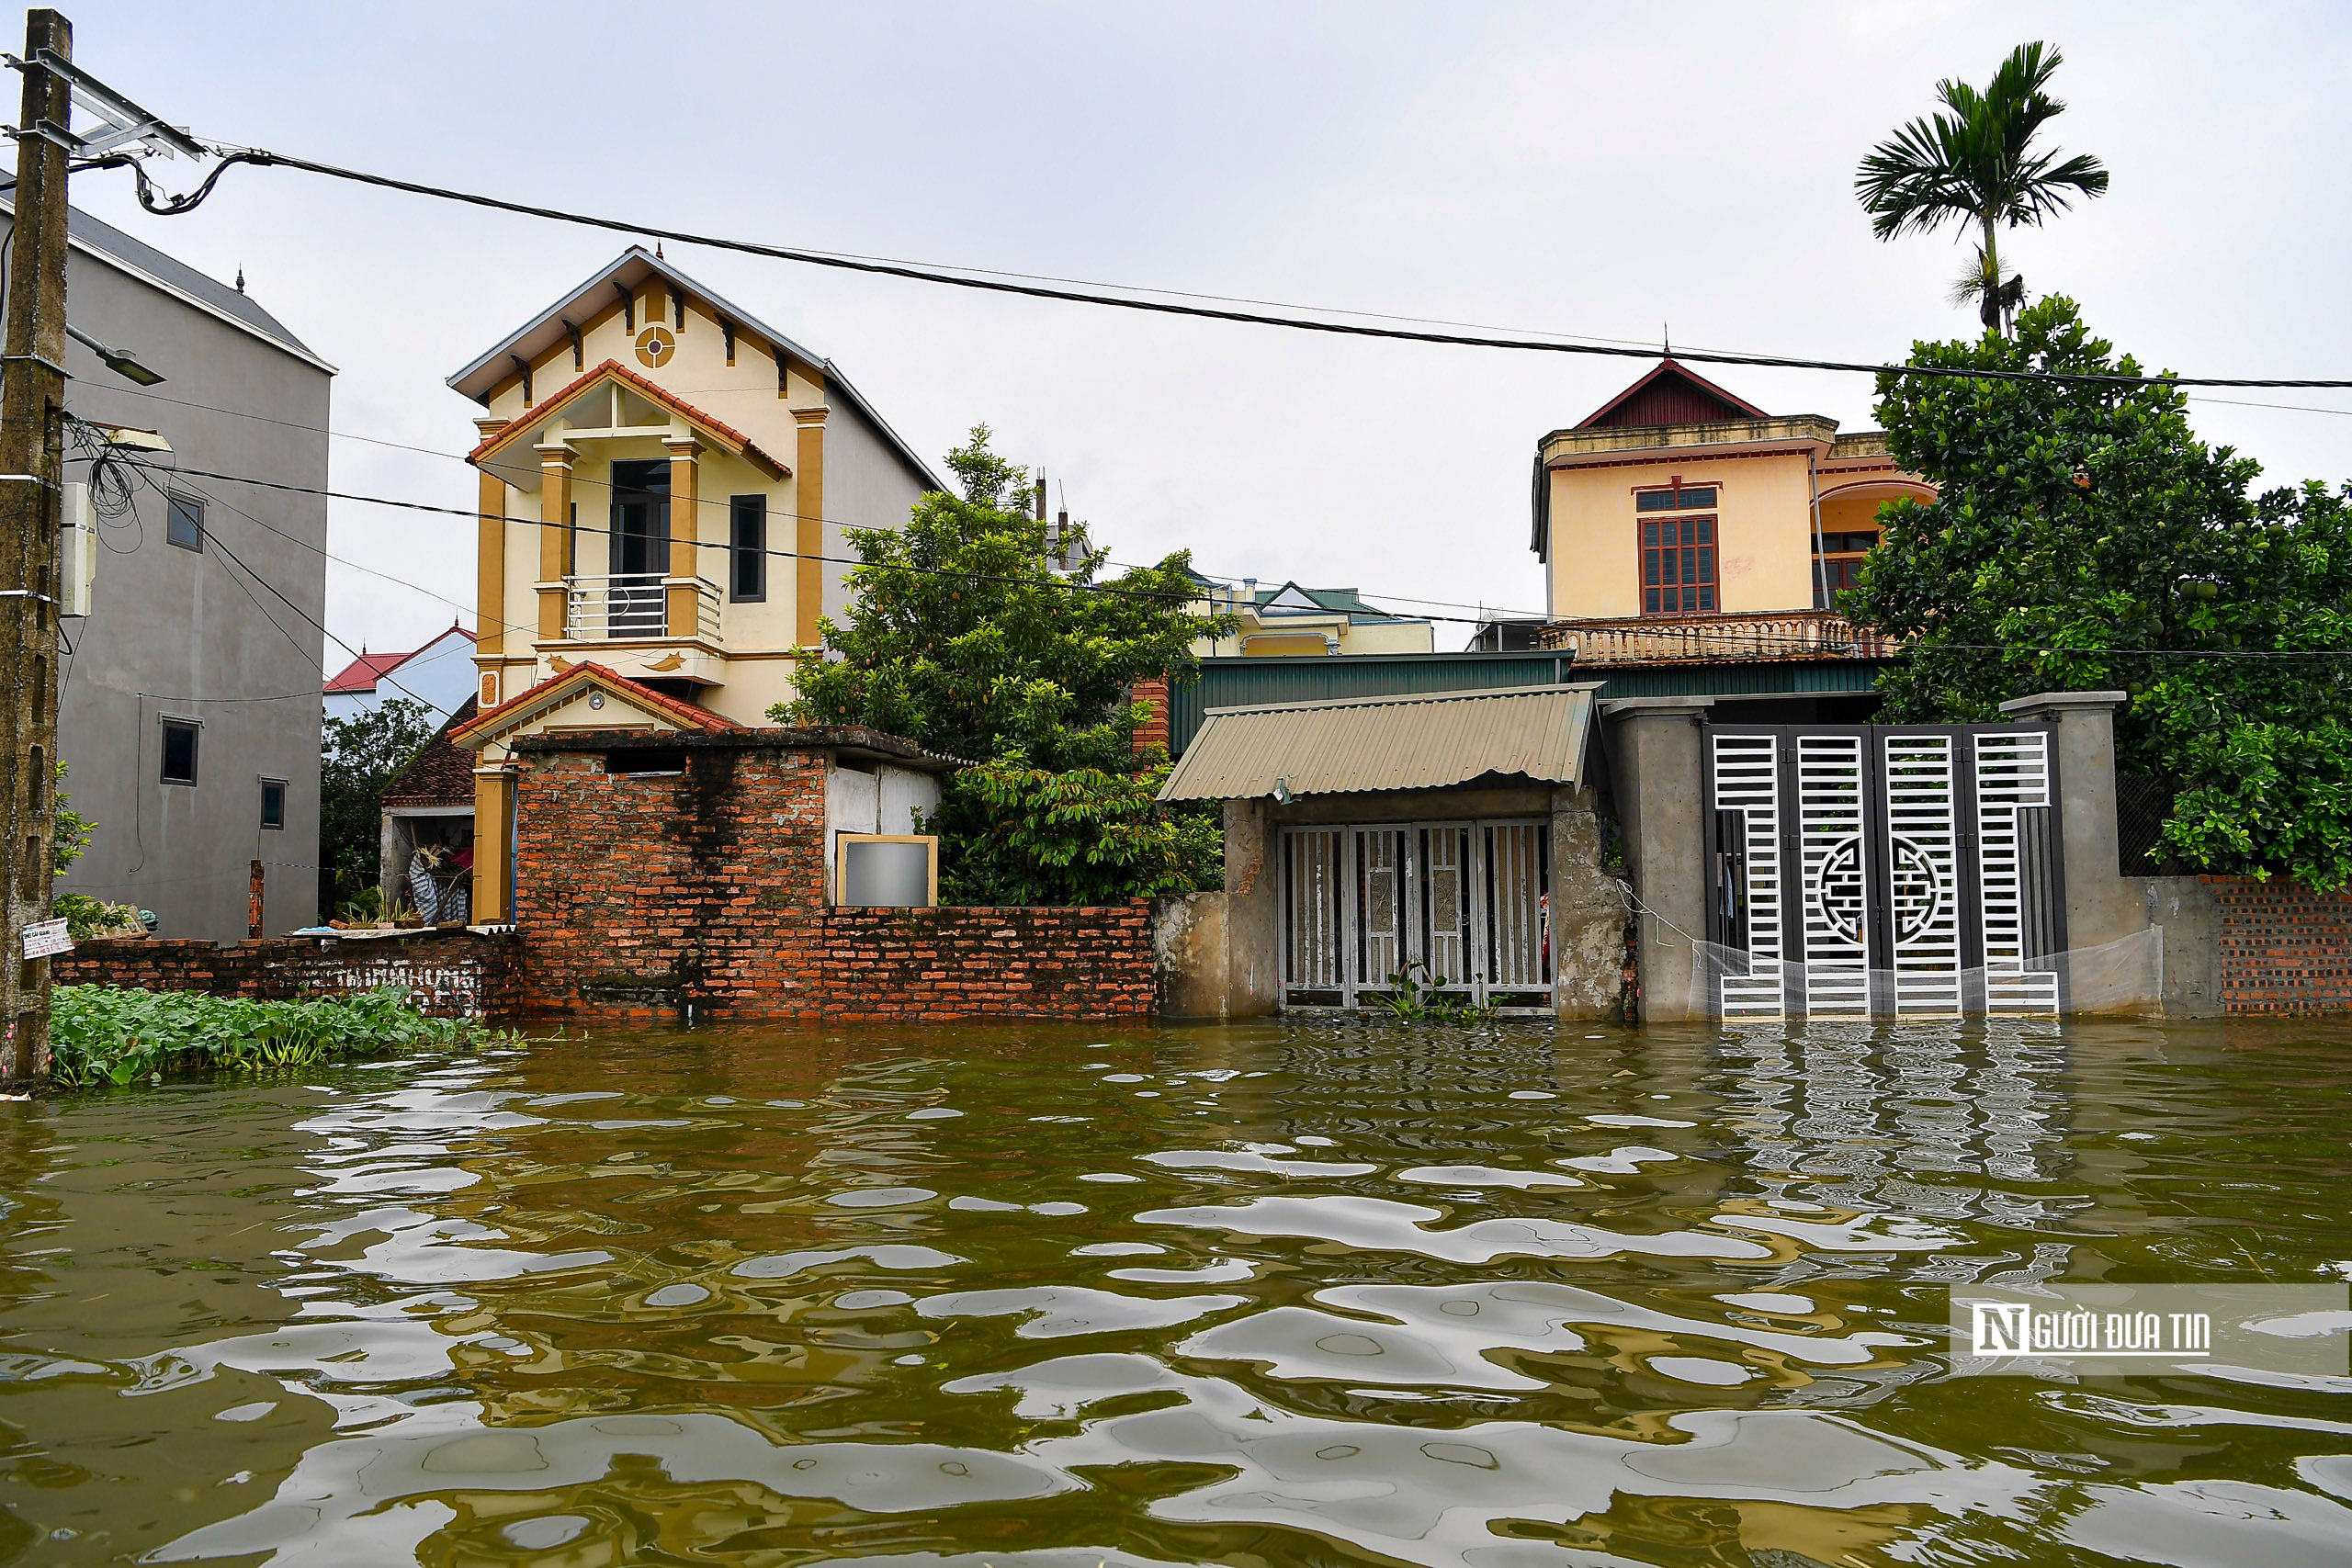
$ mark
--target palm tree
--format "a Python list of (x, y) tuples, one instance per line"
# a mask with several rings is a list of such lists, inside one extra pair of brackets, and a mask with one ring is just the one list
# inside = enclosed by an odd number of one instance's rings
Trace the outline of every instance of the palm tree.
[(1911, 122), (1861, 160), (1856, 184), (1878, 239), (1889, 241), (1909, 231), (1932, 231), (1951, 220), (1976, 226), (1977, 254), (1954, 288), (1954, 302), (1975, 299), (1986, 332), (2006, 332), (2022, 298), (2022, 278), (2004, 276), (1996, 240), (1998, 228), (2034, 224), (2067, 209), (2075, 196), (2094, 198), (2107, 191), (2109, 175), (2095, 155), (2059, 158), (2032, 145), (2042, 126), (2066, 107), (2044, 90), (2063, 57), (2038, 40), (2014, 49), (1984, 90), (1948, 79), (1938, 85), (1943, 111)]

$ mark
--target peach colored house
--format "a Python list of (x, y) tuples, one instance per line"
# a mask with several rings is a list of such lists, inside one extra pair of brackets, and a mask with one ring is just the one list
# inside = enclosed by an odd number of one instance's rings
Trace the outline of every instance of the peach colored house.
[(1534, 460), (1532, 547), (1546, 568), (1545, 648), (1575, 649), (1580, 668), (1687, 661), (1875, 657), (1889, 651), (1883, 640), (1838, 615), (1835, 599), (1877, 536), (1876, 509), (1894, 497), (1933, 498), (1932, 487), (1896, 466), (1878, 432), (1842, 434), (1826, 415), (1771, 415), (1668, 357), (1576, 426), (1543, 437)]
[[(820, 644), (819, 616), (845, 607), (846, 527), (898, 528), (938, 479), (832, 365), (642, 247), (632, 247), (451, 377), (448, 385), (482, 407), (469, 459), (479, 471), (476, 716), (455, 739), (476, 753), (474, 919), (495, 922), (511, 917), (512, 743), (549, 728), (686, 728), (711, 722), (756, 727), (794, 691), (793, 669)], [(600, 677), (585, 685), (564, 677), (593, 666)]]

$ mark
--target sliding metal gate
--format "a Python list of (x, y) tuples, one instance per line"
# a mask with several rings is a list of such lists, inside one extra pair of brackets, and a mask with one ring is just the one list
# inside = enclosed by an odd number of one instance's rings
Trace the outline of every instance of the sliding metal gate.
[(1549, 1010), (1552, 968), (1548, 926), (1549, 823), (1538, 820), (1458, 821), (1287, 828), (1282, 831), (1282, 998), (1285, 1009), (1374, 1006), (1394, 990), (1392, 977), (1419, 963), (1418, 984), (1445, 979), (1444, 990), (1514, 1011)]
[(1724, 1018), (2057, 1012), (2062, 998), (2058, 956), (2064, 945), (2054, 755), (2046, 727), (1710, 728), (1707, 732), (1705, 821), (1712, 972)]

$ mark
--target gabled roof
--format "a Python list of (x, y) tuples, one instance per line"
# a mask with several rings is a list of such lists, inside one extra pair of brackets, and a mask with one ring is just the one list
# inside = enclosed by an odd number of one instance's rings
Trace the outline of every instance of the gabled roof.
[(686, 423), (723, 449), (744, 458), (774, 478), (788, 476), (791, 470), (733, 427), (686, 402), (663, 387), (607, 358), (509, 423), (500, 433), (482, 441), (469, 455), (469, 461), (479, 464), (494, 454), (510, 446), (588, 392), (609, 382), (619, 381)]
[(521, 327), (450, 377), (446, 384), (485, 407), (493, 389), (510, 377), (512, 355), (535, 363), (570, 335), (564, 319), (582, 321), (610, 302), (615, 283), (632, 290), (650, 276), (659, 276), (688, 299), (698, 300), (711, 312), (769, 344), (771, 352), (779, 350), (823, 372), (829, 399), (838, 392), (933, 491), (946, 489), (910, 446), (889, 426), (831, 361), (806, 348), (641, 246), (632, 245)]
[[(1255, 588), (1252, 604), (1258, 611), (1303, 615), (1346, 615), (1353, 625), (1373, 621), (1417, 621), (1419, 617), (1402, 615), (1363, 600), (1356, 587), (1311, 589), (1288, 580), (1278, 586)], [(1188, 567), (1188, 575), (1204, 589), (1204, 596), (1216, 600), (1220, 593), (1232, 593), (1234, 603), (1239, 603), (1239, 587), (1232, 581), (1216, 580)]]
[[(78, 209), (68, 208), (69, 246), (83, 250), (221, 319), (332, 375), (334, 368), (319, 357), (242, 289), (221, 282)], [(0, 208), (13, 222), (15, 178), (0, 174)]]
[(1729, 420), (1771, 417), (1763, 411), (1697, 375), (1671, 357), (1667, 357), (1575, 427), (1580, 429), (1670, 423), (1713, 423)]
[(470, 642), (477, 640), (474, 634), (455, 624), (416, 649), (401, 653), (362, 654), (323, 684), (323, 694), (357, 694), (374, 692), (383, 678), (454, 635)]
[(745, 728), (699, 705), (670, 696), (592, 661), (580, 663), (460, 725), (453, 723), (448, 735), (453, 743), (472, 750), (595, 689), (617, 696), (649, 715), (681, 729), (703, 731), (735, 731)]

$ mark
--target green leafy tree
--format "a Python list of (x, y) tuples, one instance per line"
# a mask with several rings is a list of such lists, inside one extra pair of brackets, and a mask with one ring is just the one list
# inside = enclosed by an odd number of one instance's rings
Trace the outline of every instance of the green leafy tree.
[(828, 659), (800, 666), (797, 698), (771, 711), (779, 722), (806, 725), (864, 724), (975, 764), (950, 780), (933, 826), (943, 835), (943, 897), (968, 903), (1097, 903), (1204, 884), (1215, 875), (1216, 834), (1163, 818), (1149, 802), (1165, 772), (1164, 752), (1136, 752), (1133, 736), (1149, 708), (1128, 698), (1135, 682), (1164, 673), (1178, 682), (1196, 671), (1193, 640), (1224, 623), (1192, 613), (1198, 592), (1186, 552), (1104, 579), (1105, 552), (1083, 538), (1064, 542), (1070, 570), (1049, 568), (1046, 526), (1024, 509), (1027, 473), (991, 450), (985, 425), (946, 459), (962, 492), (924, 494), (903, 529), (847, 529), (861, 561), (847, 574), (854, 601), (843, 619), (820, 621)]
[(2057, 51), (2036, 41), (2014, 49), (1984, 89), (1949, 79), (1937, 87), (1942, 111), (1909, 123), (1863, 158), (1857, 175), (1858, 193), (1882, 242), (1913, 231), (1928, 232), (1953, 221), (1975, 229), (1977, 255), (1953, 288), (1954, 303), (1975, 300), (1986, 332), (2006, 331), (2023, 298), (2022, 278), (2005, 276), (1996, 241), (2000, 229), (2035, 224), (2066, 209), (2075, 197), (2094, 198), (2106, 192), (2110, 177), (2098, 158), (2084, 153), (2066, 158), (2035, 148), (2036, 136), (2066, 106), (2045, 90), (2062, 58)]
[(96, 826), (87, 817), (69, 807), (70, 796), (62, 789), (69, 768), (62, 761), (55, 765), (54, 775), (58, 787), (54, 795), (55, 811), (53, 840), (53, 875), (62, 877), (87, 849)]
[(320, 800), (322, 864), (333, 874), (337, 902), (349, 899), (379, 881), (382, 795), (391, 779), (436, 731), (428, 708), (412, 698), (390, 698), (351, 719), (327, 718), (323, 725)]
[[(2336, 651), (2352, 647), (2352, 492), (2312, 484), (2256, 493), (2257, 463), (2196, 438), (2177, 388), (1883, 376), (1877, 410), (1894, 457), (1940, 488), (1934, 502), (1896, 502), (1881, 510), (1882, 540), (1839, 606), (1849, 615), (1908, 640), (1909, 656), (1881, 681), (1889, 716), (1901, 721), (1993, 719), (2002, 700), (2052, 689), (2122, 689), (2130, 698), (2117, 727), (2120, 766), (2159, 778), (2176, 795), (2165, 839), (2184, 859), (2215, 872), (2288, 875), (2322, 888), (2352, 882), (2352, 670)], [(2086, 331), (2072, 300), (2051, 297), (2023, 310), (2014, 337), (1915, 345), (1913, 365), (2100, 376), (2140, 376), (2140, 366)]]
[(1195, 889), (1217, 882), (1221, 874), (1222, 829), (1215, 818), (1203, 814), (1165, 814), (1154, 802), (1167, 770), (1162, 764), (1125, 772), (1085, 768), (1056, 773), (1001, 760), (966, 770), (955, 780), (942, 818), (955, 825), (955, 852), (942, 870), (942, 899), (950, 904), (1102, 905)]

